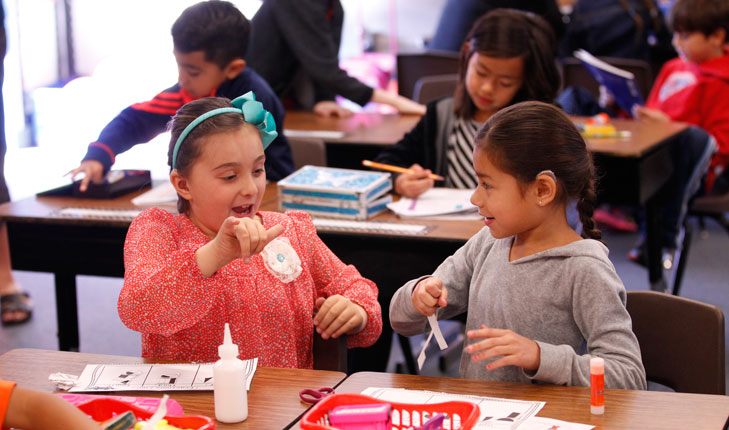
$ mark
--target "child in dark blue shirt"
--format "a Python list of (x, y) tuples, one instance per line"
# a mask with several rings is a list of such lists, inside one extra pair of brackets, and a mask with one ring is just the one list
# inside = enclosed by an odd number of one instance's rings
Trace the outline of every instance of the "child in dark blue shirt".
[(140, 143), (147, 142), (165, 130), (170, 119), (183, 104), (202, 97), (219, 96), (233, 99), (249, 91), (253, 91), (257, 97), (271, 112), (277, 125), (278, 136), (268, 148), (265, 166), (267, 175), (270, 180), (282, 179), (294, 170), (290, 147), (283, 133), (284, 108), (265, 80), (252, 70), (246, 67), (245, 57), (251, 28), (250, 23), (234, 5), (225, 1), (204, 1), (196, 4), (186, 9), (172, 26), (174, 53), (179, 70), (178, 83), (154, 97), (151, 101), (134, 104), (126, 108), (103, 129), (97, 141), (91, 143), (81, 165), (70, 172), (74, 177), (80, 173), (86, 173), (81, 185), (83, 192), (90, 181), (100, 182), (115, 160), (115, 156)]

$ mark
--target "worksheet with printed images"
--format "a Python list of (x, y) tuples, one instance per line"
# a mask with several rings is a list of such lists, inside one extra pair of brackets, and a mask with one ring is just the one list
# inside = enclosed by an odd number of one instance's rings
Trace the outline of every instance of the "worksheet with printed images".
[[(204, 363), (196, 364), (183, 363), (179, 364), (91, 364), (87, 365), (73, 387), (68, 392), (75, 392), (134, 391), (184, 391), (213, 390), (213, 363)], [(249, 388), (257, 366), (257, 358), (248, 360), (243, 360), (246, 367), (246, 374), (247, 388)]]
[[(588, 425), (573, 423), (535, 416), (544, 406), (546, 402), (534, 401), (528, 401), (447, 393), (396, 388), (387, 388), (367, 387), (361, 394), (396, 403), (425, 404), (439, 403), (451, 401), (465, 401), (477, 404), (481, 413), (478, 423), (472, 428), (476, 430), (509, 429), (530, 430), (559, 428), (561, 430), (588, 430), (595, 427)], [(393, 421), (402, 419), (393, 415)]]

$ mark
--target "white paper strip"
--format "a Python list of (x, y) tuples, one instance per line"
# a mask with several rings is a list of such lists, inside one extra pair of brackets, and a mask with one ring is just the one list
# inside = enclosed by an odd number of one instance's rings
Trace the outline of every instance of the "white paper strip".
[(427, 317), (429, 324), (431, 328), (431, 331), (424, 343), (417, 360), (418, 364), (418, 369), (421, 370), (426, 358), (425, 350), (426, 350), (434, 334), (440, 350), (443, 350), (447, 348), (447, 344), (443, 336), (438, 324), (437, 319), (437, 310), (433, 315)]
[(447, 344), (443, 336), (438, 324), (437, 319), (437, 309), (435, 313), (427, 318), (431, 328), (432, 333), (434, 333), (437, 343), (441, 350), (447, 349)]
[(421, 370), (426, 358), (426, 356), (425, 351), (433, 335), (433, 332), (431, 331), (423, 345), (417, 360), (418, 364), (418, 369)]

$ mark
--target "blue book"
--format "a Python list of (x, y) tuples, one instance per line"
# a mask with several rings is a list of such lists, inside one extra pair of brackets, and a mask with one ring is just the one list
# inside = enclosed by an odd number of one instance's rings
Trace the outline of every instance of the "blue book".
[(582, 62), (583, 66), (588, 70), (598, 83), (607, 89), (621, 108), (633, 116), (633, 109), (636, 105), (641, 106), (645, 103), (639, 90), (633, 73), (624, 70), (611, 65), (601, 60), (584, 50), (581, 49), (574, 52), (573, 55)]
[(387, 173), (358, 170), (311, 166), (305, 166), (278, 182), (280, 208), (284, 210), (304, 210), (313, 215), (364, 220), (385, 210), (387, 204), (391, 202), (391, 197), (388, 193), (392, 188), (391, 174)]

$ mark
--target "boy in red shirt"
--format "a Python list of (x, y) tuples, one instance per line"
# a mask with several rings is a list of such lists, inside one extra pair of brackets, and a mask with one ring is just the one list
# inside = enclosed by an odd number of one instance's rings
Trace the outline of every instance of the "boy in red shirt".
[(713, 156), (706, 180), (707, 191), (711, 189), (714, 181), (726, 169), (729, 162), (729, 48), (727, 44), (729, 33), (729, 3), (724, 0), (677, 0), (671, 10), (671, 23), (674, 33), (673, 42), (680, 56), (664, 64), (658, 76), (645, 106), (637, 109), (638, 118), (657, 121), (680, 121), (701, 127), (716, 139), (718, 152)]
[[(669, 144), (673, 166), (673, 172), (659, 194), (662, 218), (663, 267), (667, 269), (672, 267), (673, 254), (677, 246), (677, 239), (690, 199), (703, 183), (706, 192), (725, 190), (728, 175), (726, 169), (729, 162), (729, 48), (726, 43), (729, 32), (729, 3), (725, 0), (676, 0), (672, 8), (669, 21), (674, 33), (673, 42), (680, 56), (668, 62), (663, 66), (649, 96), (645, 107), (636, 107), (636, 116), (642, 121), (666, 122), (673, 121), (690, 123), (694, 126), (674, 137)], [(628, 254), (631, 261), (644, 262), (643, 247), (639, 245)]]

